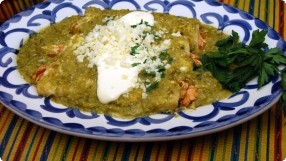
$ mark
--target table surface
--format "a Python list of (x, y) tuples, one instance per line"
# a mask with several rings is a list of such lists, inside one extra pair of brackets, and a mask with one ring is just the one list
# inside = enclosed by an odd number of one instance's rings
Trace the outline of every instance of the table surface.
[[(16, 115), (0, 104), (0, 157), (3, 161), (12, 160), (109, 160), (214, 160), (218, 161), (231, 160), (252, 160), (271, 161), (275, 160), (280, 161), (286, 158), (286, 120), (275, 105), (270, 109), (261, 115), (245, 123), (221, 132), (194, 138), (164, 142), (153, 142), (131, 143), (102, 141), (83, 138), (63, 134), (46, 129), (36, 125)], [(282, 35), (285, 40), (286, 34), (286, 29), (285, 25), (286, 19), (286, 3), (281, 0), (221, 0), (221, 2), (240, 8), (264, 21)], [(18, 0), (11, 1), (5, 0), (0, 5), (0, 23), (22, 10), (41, 1), (39, 0)]]

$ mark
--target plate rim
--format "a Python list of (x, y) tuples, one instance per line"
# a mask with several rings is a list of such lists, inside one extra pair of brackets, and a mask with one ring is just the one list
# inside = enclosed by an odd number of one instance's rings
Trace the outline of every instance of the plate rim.
[(268, 106), (263, 108), (255, 113), (255, 115), (251, 115), (239, 121), (236, 121), (228, 125), (215, 128), (209, 132), (209, 131), (206, 130), (198, 132), (186, 134), (176, 135), (166, 136), (144, 137), (127, 137), (109, 136), (93, 135), (79, 132), (65, 129), (58, 128), (54, 125), (53, 124), (49, 125), (49, 123), (41, 122), (25, 115), (25, 114), (18, 111), (10, 107), (5, 103), (1, 100), (0, 99), (1, 104), (16, 114), (20, 117), (25, 119), (41, 127), (57, 132), (83, 138), (94, 139), (104, 141), (126, 142), (144, 142), (149, 141), (153, 142), (164, 141), (168, 141), (186, 139), (211, 134), (225, 130), (226, 130), (239, 125), (248, 121), (260, 115), (266, 111), (270, 109), (270, 107), (276, 103), (280, 97), (276, 97), (274, 101), (271, 102)]

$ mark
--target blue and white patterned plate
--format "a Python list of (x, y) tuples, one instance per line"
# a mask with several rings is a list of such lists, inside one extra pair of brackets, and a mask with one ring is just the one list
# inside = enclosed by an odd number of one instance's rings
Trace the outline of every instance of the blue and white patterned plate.
[(12, 18), (4, 23), (0, 28), (0, 101), (8, 108), (20, 116), (43, 127), (60, 132), (77, 136), (104, 140), (121, 141), (154, 141), (178, 139), (197, 136), (211, 133), (235, 126), (252, 118), (262, 113), (271, 107), (278, 99), (281, 94), (280, 81), (279, 76), (273, 77), (269, 83), (263, 88), (258, 90), (256, 80), (251, 81), (244, 89), (228, 98), (206, 106), (201, 107), (196, 110), (187, 110), (179, 112), (177, 115), (169, 114), (159, 114), (127, 120), (121, 119), (99, 114), (83, 112), (51, 102), (49, 98), (40, 97), (35, 91), (35, 88), (24, 81), (19, 74), (16, 62), (17, 52), (25, 40), (44, 27), (59, 22), (64, 18), (73, 15), (83, 15), (86, 8), (92, 6), (102, 8), (120, 9), (145, 10), (168, 13), (180, 16), (193, 17), (198, 18), (201, 22), (212, 25), (226, 33), (230, 33), (231, 30), (235, 30), (240, 34), (241, 40), (246, 43), (250, 40), (252, 32), (257, 29), (263, 29), (268, 30), (267, 39), (266, 41), (270, 47), (280, 47), (284, 53), (286, 49), (286, 43), (280, 35), (262, 21), (242, 11), (227, 5), (211, 0), (204, 1), (200, 0), (115, 0), (48, 0), (16, 15)]

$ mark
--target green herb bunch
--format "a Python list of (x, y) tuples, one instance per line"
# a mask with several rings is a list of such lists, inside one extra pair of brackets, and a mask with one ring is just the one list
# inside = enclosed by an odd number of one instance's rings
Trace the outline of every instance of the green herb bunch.
[(223, 87), (233, 92), (237, 92), (242, 88), (246, 86), (247, 82), (258, 76), (258, 82), (259, 88), (263, 86), (269, 82), (271, 77), (272, 77), (280, 73), (281, 77), (281, 86), (283, 90), (283, 94), (279, 101), (279, 105), (283, 110), (286, 117), (286, 72), (278, 67), (286, 65), (286, 58), (283, 54), (280, 49), (276, 47), (274, 48), (268, 49), (268, 45), (264, 41), (268, 30), (255, 30), (252, 34), (252, 38), (248, 46), (247, 45), (239, 41), (239, 37), (238, 32), (232, 31), (232, 35), (225, 39), (215, 42), (218, 49), (217, 51), (208, 53), (202, 55), (202, 66), (203, 70), (207, 70), (211, 72), (216, 79), (221, 83)]

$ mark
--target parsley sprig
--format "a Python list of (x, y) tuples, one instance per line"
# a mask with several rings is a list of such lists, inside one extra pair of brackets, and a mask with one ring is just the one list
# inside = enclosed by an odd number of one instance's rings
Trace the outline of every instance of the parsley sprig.
[(232, 35), (225, 39), (220, 40), (216, 44), (218, 50), (214, 52), (207, 53), (202, 55), (202, 68), (211, 72), (216, 79), (221, 83), (224, 88), (228, 89), (233, 92), (237, 92), (242, 88), (246, 86), (247, 82), (254, 78), (258, 76), (258, 82), (259, 88), (263, 86), (269, 82), (272, 77), (278, 74), (281, 74), (281, 86), (283, 90), (283, 94), (279, 101), (279, 106), (283, 108), (284, 114), (286, 117), (286, 71), (281, 71), (278, 67), (282, 65), (286, 66), (286, 56), (284, 56), (280, 49), (276, 47), (274, 48), (268, 49), (268, 45), (264, 41), (268, 30), (255, 30), (252, 34), (252, 38), (248, 46), (247, 45), (239, 41), (239, 37), (238, 32), (232, 31)]

